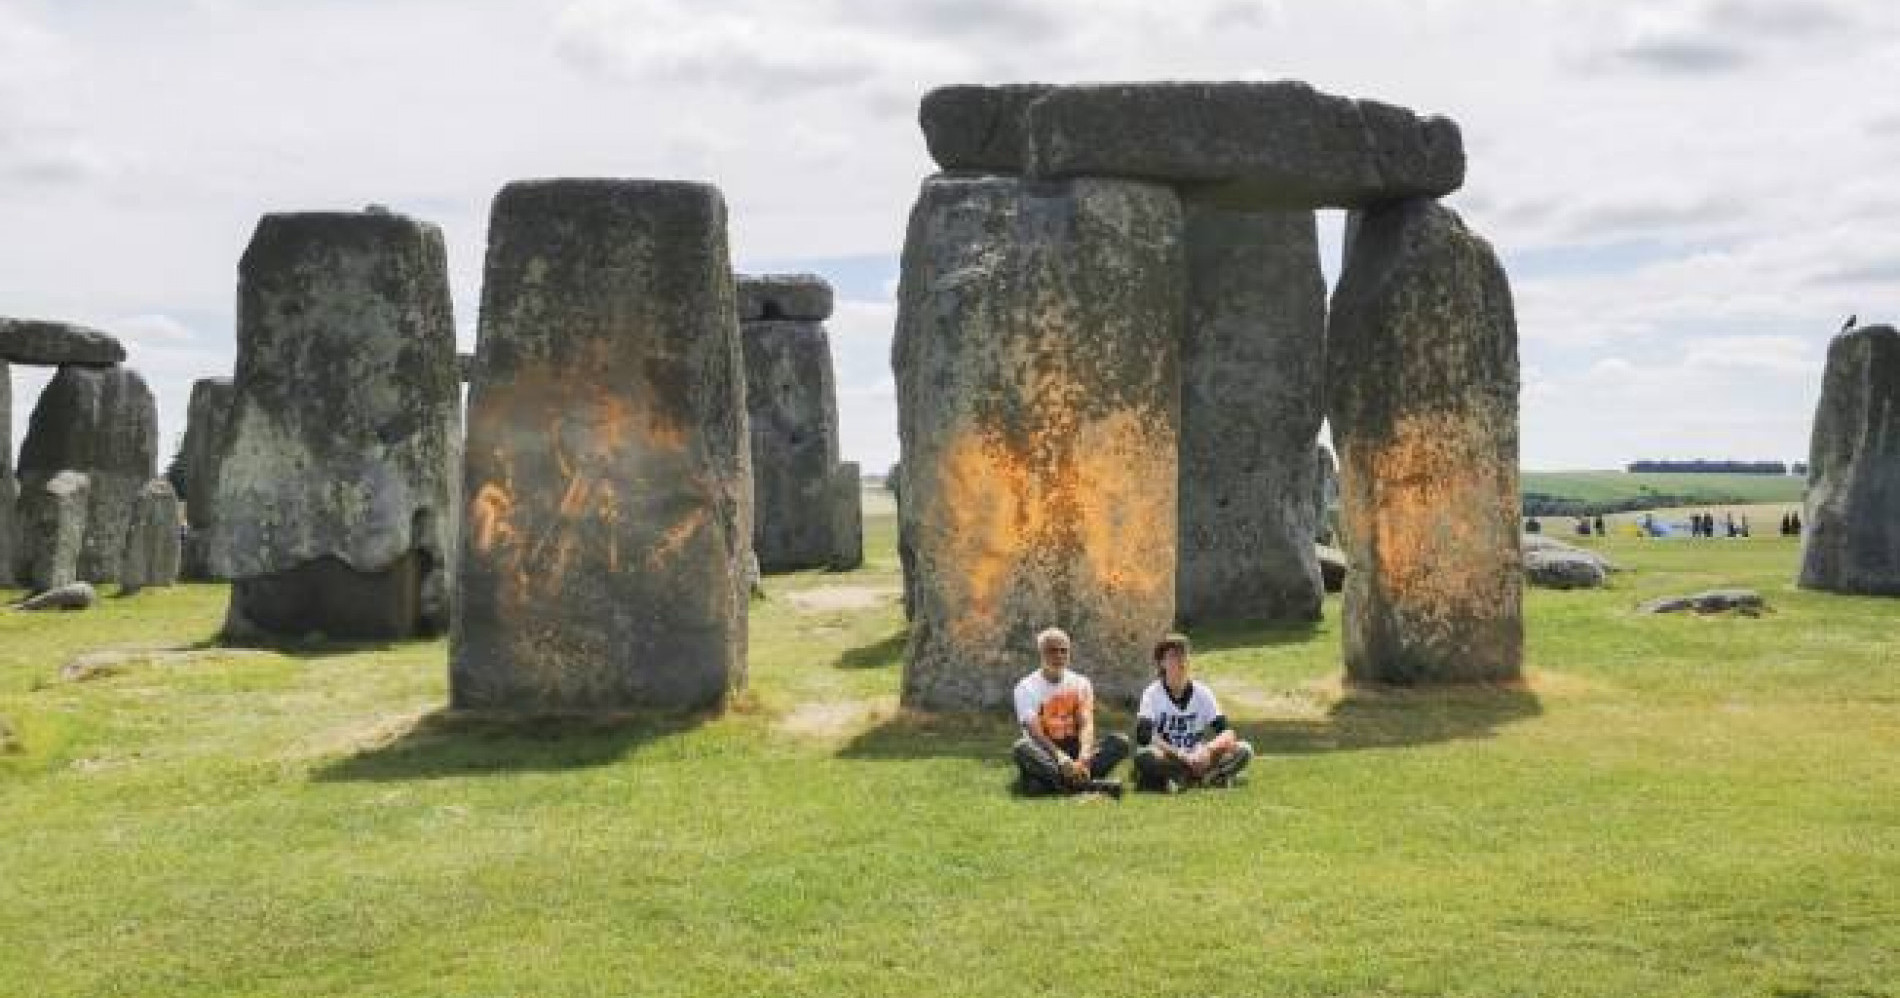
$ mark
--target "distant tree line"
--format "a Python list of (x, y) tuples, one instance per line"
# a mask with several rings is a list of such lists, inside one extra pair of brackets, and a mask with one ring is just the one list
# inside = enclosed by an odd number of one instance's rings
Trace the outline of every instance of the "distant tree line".
[[(1712, 473), (1737, 474), (1788, 475), (1790, 469), (1784, 461), (1714, 461), (1697, 459), (1692, 461), (1642, 460), (1630, 463), (1625, 470), (1631, 473)], [(1797, 464), (1798, 474), (1806, 469)]]
[(1741, 505), (1751, 502), (1744, 497), (1703, 492), (1692, 495), (1680, 495), (1644, 490), (1641, 494), (1612, 500), (1594, 502), (1530, 491), (1522, 492), (1523, 515), (1541, 517), (1590, 516), (1673, 507)]

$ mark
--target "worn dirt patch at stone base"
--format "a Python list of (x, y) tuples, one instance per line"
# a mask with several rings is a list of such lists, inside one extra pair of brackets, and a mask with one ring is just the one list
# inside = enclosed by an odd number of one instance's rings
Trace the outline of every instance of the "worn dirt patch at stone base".
[(808, 613), (815, 613), (874, 608), (901, 598), (901, 586), (830, 585), (788, 593), (785, 598), (797, 611)]
[(220, 647), (187, 649), (140, 647), (121, 647), (91, 650), (76, 655), (61, 668), (59, 677), (62, 681), (80, 682), (112, 676), (138, 668), (187, 665), (210, 660), (260, 657), (272, 654), (268, 650)]
[(776, 724), (780, 731), (797, 736), (829, 741), (843, 740), (863, 732), (879, 721), (894, 715), (897, 709), (896, 697), (871, 698), (825, 702), (808, 702), (797, 705)]

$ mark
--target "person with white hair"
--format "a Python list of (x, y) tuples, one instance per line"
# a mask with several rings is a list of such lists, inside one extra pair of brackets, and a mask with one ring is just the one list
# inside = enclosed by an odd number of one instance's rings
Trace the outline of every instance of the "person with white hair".
[(1066, 632), (1052, 626), (1036, 636), (1041, 665), (1016, 684), (1013, 703), (1023, 734), (1012, 749), (1025, 789), (1034, 792), (1080, 793), (1097, 792), (1120, 798), (1122, 783), (1107, 777), (1130, 752), (1127, 737), (1114, 732), (1097, 742), (1092, 684), (1084, 675), (1070, 668), (1072, 644)]

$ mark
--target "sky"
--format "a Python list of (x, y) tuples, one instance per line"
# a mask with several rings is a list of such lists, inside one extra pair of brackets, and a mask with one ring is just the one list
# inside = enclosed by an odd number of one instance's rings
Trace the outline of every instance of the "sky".
[[(1522, 462), (1530, 469), (1619, 467), (1637, 458), (1803, 459), (1827, 343), (1851, 312), (1867, 323), (1900, 318), (1900, 6), (1881, 0), (1666, 0), (1583, 4), (1542, 0), (883, 0), (0, 0), (0, 316), (71, 319), (116, 333), (159, 397), (162, 464), (181, 436), (191, 380), (231, 373), (236, 263), (261, 213), (385, 204), (444, 228), (462, 349), (473, 349), (488, 203), (507, 180), (543, 176), (622, 176), (713, 181), (728, 198), (734, 266), (741, 271), (812, 270), (832, 279), (840, 300), (831, 327), (845, 458), (878, 472), (898, 457), (889, 352), (899, 249), (910, 204), (931, 168), (915, 118), (920, 95), (947, 82), (1302, 79), (1332, 94), (1377, 98), (1459, 121), (1469, 162), (1465, 187), (1446, 200), (1498, 249), (1512, 280), (1522, 347)], [(47, 371), (13, 367), (15, 447)], [(1338, 270), (1338, 213), (1321, 213), (1328, 278)]]

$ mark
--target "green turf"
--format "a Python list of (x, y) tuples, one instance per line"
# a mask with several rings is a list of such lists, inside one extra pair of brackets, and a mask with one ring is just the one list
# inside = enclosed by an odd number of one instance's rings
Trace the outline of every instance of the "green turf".
[[(753, 618), (752, 693), (717, 720), (501, 725), (446, 718), (443, 644), (233, 654), (140, 664), (82, 683), (56, 678), (69, 655), (103, 645), (191, 646), (212, 636), (223, 607), (220, 587), (158, 589), (75, 616), (0, 615), (0, 706), (21, 747), (0, 764), (0, 995), (1018, 995), (1897, 996), (1900, 974), (1900, 602), (1809, 594), (1790, 587), (1796, 548), (1786, 540), (1602, 542), (1628, 568), (1607, 592), (1529, 594), (1529, 690), (1339, 696), (1336, 602), (1318, 628), (1231, 628), (1199, 633), (1197, 662), (1262, 755), (1242, 790), (1112, 801), (1012, 797), (1003, 718), (909, 718), (894, 711), (903, 624), (891, 598), (871, 609), (799, 610), (793, 594), (834, 586), (896, 587), (889, 517), (876, 517), (867, 570), (774, 577)], [(1635, 616), (1640, 599), (1721, 584), (1758, 586), (1775, 609), (1760, 619)]]
[(1713, 504), (1743, 504), (1800, 503), (1805, 487), (1805, 476), (1698, 473), (1629, 473), (1618, 471), (1522, 471), (1520, 489), (1527, 495), (1539, 495), (1561, 500), (1597, 504), (1640, 502), (1646, 507)]

